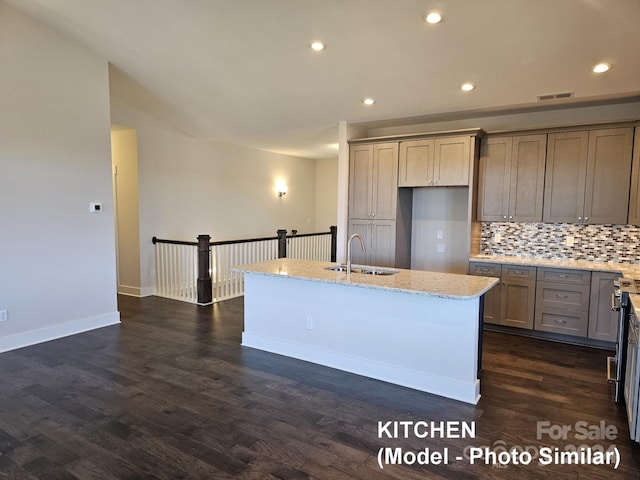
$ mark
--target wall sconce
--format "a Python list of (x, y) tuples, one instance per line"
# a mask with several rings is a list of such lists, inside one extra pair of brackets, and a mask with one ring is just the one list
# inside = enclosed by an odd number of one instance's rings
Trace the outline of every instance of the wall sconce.
[(282, 181), (278, 181), (277, 183), (276, 181), (276, 191), (279, 197), (283, 197), (287, 193), (288, 189), (287, 185)]

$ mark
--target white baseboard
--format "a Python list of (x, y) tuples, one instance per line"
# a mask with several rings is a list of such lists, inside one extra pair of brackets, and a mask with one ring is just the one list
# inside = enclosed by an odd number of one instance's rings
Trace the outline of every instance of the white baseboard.
[(117, 289), (117, 294), (124, 295), (136, 297), (144, 297), (153, 296), (155, 293), (155, 287), (142, 287), (144, 288), (119, 285)]
[(33, 330), (4, 337), (0, 337), (0, 353), (37, 344), (88, 331), (120, 323), (120, 313), (116, 311), (104, 314)]

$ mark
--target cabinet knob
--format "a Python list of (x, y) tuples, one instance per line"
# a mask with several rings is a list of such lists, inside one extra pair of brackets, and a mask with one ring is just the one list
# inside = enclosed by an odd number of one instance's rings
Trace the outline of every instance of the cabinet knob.
[(585, 217), (584, 220), (587, 221), (589, 220), (589, 217)]
[(579, 218), (577, 219), (581, 221), (582, 219), (582, 217), (577, 217)]
[(513, 216), (509, 216), (510, 221), (512, 218), (513, 220)]
[(504, 219), (506, 220), (507, 218), (506, 214), (503, 218)]

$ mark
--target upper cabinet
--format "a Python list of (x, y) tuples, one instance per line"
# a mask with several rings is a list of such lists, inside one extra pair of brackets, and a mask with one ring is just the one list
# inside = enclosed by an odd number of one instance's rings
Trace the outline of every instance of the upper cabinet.
[(634, 148), (632, 172), (628, 223), (632, 225), (640, 226), (640, 127), (636, 127), (635, 132)]
[(618, 128), (556, 133), (549, 134), (548, 139), (543, 221), (553, 223), (626, 224), (629, 201), (629, 181), (631, 170), (633, 139), (633, 128)]
[(400, 142), (399, 175), (397, 184), (401, 187), (463, 186), (469, 186), (471, 158), (471, 143), (474, 137), (468, 136), (434, 138)]
[(482, 141), (479, 168), (478, 195), (478, 221), (497, 221), (538, 222), (542, 220), (544, 183), (547, 135), (523, 135), (521, 136), (489, 137)]
[(350, 148), (349, 203), (349, 217), (363, 219), (386, 219), (395, 220), (397, 207), (398, 163), (398, 143), (388, 143), (357, 145)]

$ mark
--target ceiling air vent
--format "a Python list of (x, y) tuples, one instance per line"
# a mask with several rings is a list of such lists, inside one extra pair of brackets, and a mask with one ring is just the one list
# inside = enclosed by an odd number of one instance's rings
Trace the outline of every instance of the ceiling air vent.
[(539, 101), (544, 101), (555, 100), (573, 98), (573, 92), (562, 92), (560, 93), (543, 94), (537, 95), (538, 102)]

